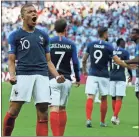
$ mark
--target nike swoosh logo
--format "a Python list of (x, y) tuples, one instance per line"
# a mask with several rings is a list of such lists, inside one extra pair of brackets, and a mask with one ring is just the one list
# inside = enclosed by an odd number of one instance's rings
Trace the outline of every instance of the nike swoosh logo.
[(23, 40), (27, 37), (23, 37), (23, 38), (20, 39)]

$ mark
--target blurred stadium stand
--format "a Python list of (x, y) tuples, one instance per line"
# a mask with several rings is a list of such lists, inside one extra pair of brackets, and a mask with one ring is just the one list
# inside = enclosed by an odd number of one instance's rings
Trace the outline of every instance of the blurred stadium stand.
[(68, 25), (67, 37), (71, 39), (76, 43), (78, 51), (78, 56), (81, 63), (83, 53), (84, 53), (87, 43), (98, 38), (97, 29), (101, 26), (108, 27), (109, 37), (109, 42), (111, 42), (114, 48), (116, 45), (116, 40), (121, 37), (126, 41), (126, 48), (130, 53), (132, 59), (134, 57), (135, 43), (131, 41), (129, 36), (133, 27), (138, 27), (139, 21), (138, 16), (138, 12), (139, 6), (137, 2), (48, 2), (38, 1), (32, 2), (26, 1), (22, 1), (10, 2), (6, 1), (2, 3), (2, 38), (1, 36), (2, 42), (2, 71), (7, 71), (8, 51), (8, 46), (7, 39), (9, 32), (20, 27), (22, 24), (21, 22), (20, 11), (22, 4), (29, 3), (33, 3), (37, 9), (39, 17), (38, 19), (38, 23), (37, 27), (44, 30), (48, 33), (50, 37), (51, 37), (57, 34), (53, 29), (55, 20), (60, 17), (64, 17), (67, 19)]

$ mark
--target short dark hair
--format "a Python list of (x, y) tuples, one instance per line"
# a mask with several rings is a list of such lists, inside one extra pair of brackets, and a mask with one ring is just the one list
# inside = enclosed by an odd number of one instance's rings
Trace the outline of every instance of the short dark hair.
[(124, 40), (123, 38), (119, 38), (116, 43), (117, 43), (117, 46), (119, 46), (121, 41), (125, 41)]
[(102, 27), (98, 29), (98, 33), (99, 37), (103, 37), (104, 33), (108, 31), (109, 30), (105, 27)]
[(64, 32), (67, 26), (67, 23), (65, 19), (63, 18), (59, 19), (55, 22), (55, 28), (56, 32), (60, 33)]
[(25, 8), (30, 7), (35, 7), (31, 4), (27, 4), (23, 5), (20, 12), (21, 16), (25, 15), (24, 14)]

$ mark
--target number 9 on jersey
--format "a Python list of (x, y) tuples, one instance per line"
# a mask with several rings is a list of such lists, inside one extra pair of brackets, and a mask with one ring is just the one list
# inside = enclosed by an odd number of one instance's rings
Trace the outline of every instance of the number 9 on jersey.
[(102, 57), (103, 55), (101, 50), (96, 50), (94, 53), (94, 58), (96, 59), (95, 64), (97, 64)]

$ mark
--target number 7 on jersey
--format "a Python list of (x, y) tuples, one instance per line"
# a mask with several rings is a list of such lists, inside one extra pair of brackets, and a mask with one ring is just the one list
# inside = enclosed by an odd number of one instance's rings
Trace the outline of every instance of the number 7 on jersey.
[(60, 64), (65, 54), (65, 52), (60, 51), (56, 51), (55, 54), (60, 54), (61, 55), (56, 66), (56, 69), (59, 69)]

